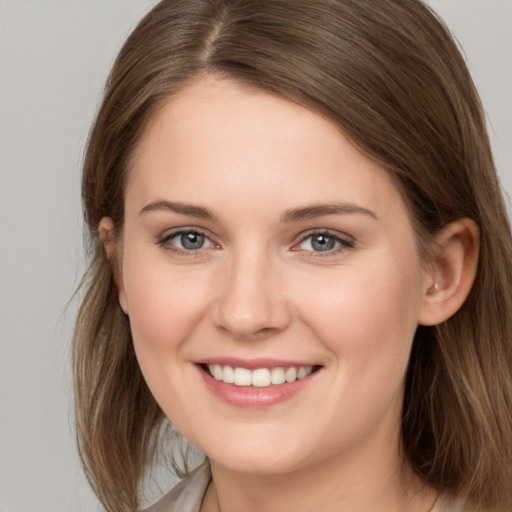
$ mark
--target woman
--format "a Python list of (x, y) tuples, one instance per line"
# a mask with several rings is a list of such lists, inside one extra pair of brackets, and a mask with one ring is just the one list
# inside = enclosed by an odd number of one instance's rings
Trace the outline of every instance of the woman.
[(141, 22), (124, 45), (115, 64), (89, 142), (84, 168), (83, 202), (93, 255), (75, 335), (76, 404), (79, 446), (88, 477), (107, 511), (140, 510), (140, 483), (164, 444), (167, 418), (209, 461), (152, 509), (161, 511), (306, 510), (339, 511), (510, 510), (512, 457), (511, 304), (512, 251), (510, 229), (493, 165), (480, 102), (464, 62), (446, 28), (421, 2), (410, 0), (317, 0), (311, 1), (163, 0)]

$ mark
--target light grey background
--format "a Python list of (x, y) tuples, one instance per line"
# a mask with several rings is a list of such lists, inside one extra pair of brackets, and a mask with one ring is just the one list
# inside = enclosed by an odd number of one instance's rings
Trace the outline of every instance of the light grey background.
[[(97, 504), (85, 482), (75, 453), (71, 411), (71, 382), (69, 368), (69, 342), (76, 306), (67, 304), (78, 282), (83, 265), (79, 192), (81, 158), (90, 123), (96, 110), (103, 82), (117, 50), (142, 13), (155, 4), (155, 0), (0, 0), (0, 512), (81, 512), (97, 510)], [(498, 167), (505, 189), (512, 194), (512, 30), (512, 0), (430, 0), (430, 4), (441, 13), (462, 44), (488, 114), (489, 126)]]

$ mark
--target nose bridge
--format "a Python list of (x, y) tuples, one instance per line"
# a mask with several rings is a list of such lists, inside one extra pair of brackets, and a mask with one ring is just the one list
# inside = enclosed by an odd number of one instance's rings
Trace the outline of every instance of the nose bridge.
[(215, 322), (221, 328), (230, 332), (234, 337), (242, 338), (261, 337), (264, 333), (269, 334), (279, 332), (287, 326), (290, 320), (290, 314), (286, 298), (280, 286), (279, 271), (279, 265), (268, 249), (254, 244), (246, 244), (233, 250), (228, 259), (220, 288), (220, 293), (216, 307)]

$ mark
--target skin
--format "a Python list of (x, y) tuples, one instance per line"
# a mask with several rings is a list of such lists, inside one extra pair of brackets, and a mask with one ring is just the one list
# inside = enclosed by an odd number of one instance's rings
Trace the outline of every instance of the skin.
[[(458, 309), (470, 289), (477, 256), (477, 229), (466, 219), (452, 224), (438, 236), (439, 257), (428, 266), (420, 260), (414, 232), (403, 200), (386, 172), (353, 147), (334, 124), (307, 109), (276, 96), (227, 81), (206, 77), (184, 87), (162, 107), (151, 122), (134, 156), (126, 190), (123, 236), (116, 239), (111, 220), (105, 217), (99, 227), (108, 254), (122, 253), (116, 273), (120, 304), (129, 317), (137, 357), (146, 380), (159, 405), (182, 434), (210, 458), (213, 478), (201, 511), (373, 511), (426, 511), (432, 507), (436, 493), (417, 480), (403, 461), (399, 450), (400, 416), (407, 363), (416, 325), (438, 323)], [(212, 357), (263, 358), (299, 361), (320, 367), (304, 388), (287, 400), (267, 407), (240, 409), (219, 399), (205, 386), (196, 362)], [(191, 251), (180, 247), (179, 228), (206, 235), (203, 247)], [(321, 253), (312, 246), (311, 232), (327, 234), (337, 241), (333, 249)], [(300, 216), (289, 213), (306, 206), (341, 204), (338, 212), (319, 211)], [(192, 205), (204, 210), (170, 209), (166, 202)]]

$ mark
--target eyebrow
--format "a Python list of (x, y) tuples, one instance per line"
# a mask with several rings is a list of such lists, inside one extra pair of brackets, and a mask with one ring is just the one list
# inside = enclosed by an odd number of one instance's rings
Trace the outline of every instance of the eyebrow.
[(280, 219), (282, 223), (291, 223), (310, 219), (326, 215), (355, 214), (360, 214), (368, 216), (376, 220), (379, 220), (377, 214), (371, 210), (351, 203), (329, 203), (327, 204), (314, 204), (296, 208), (284, 212)]
[[(351, 203), (328, 203), (326, 204), (313, 204), (288, 210), (283, 213), (280, 219), (280, 223), (292, 223), (327, 215), (360, 214), (368, 216), (374, 219), (378, 220), (377, 214), (371, 210)], [(163, 200), (157, 200), (145, 206), (140, 210), (139, 215), (154, 211), (164, 210), (208, 220), (217, 220), (217, 215), (207, 208), (186, 203), (174, 202)]]
[(206, 208), (189, 204), (177, 202), (173, 202), (164, 200), (157, 200), (145, 206), (140, 210), (139, 215), (154, 211), (171, 211), (176, 213), (199, 218), (209, 220), (216, 220), (216, 215), (210, 210)]

